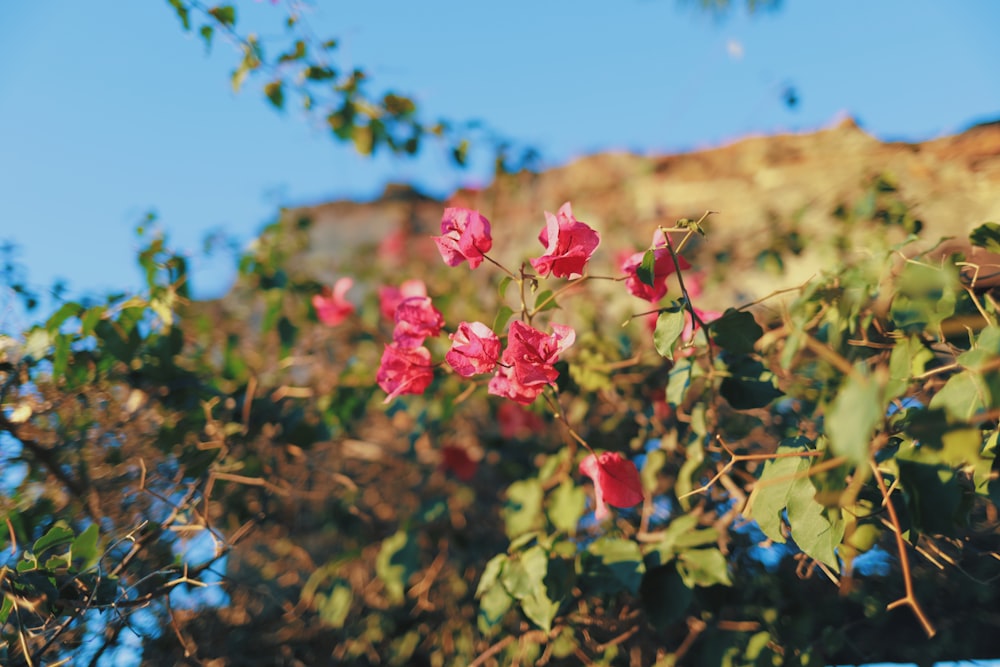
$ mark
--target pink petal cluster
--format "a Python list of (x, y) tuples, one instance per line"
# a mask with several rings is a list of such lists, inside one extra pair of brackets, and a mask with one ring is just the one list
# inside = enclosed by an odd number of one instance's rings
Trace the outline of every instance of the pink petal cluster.
[(531, 261), (532, 266), (542, 277), (551, 274), (557, 277), (574, 278), (582, 276), (587, 263), (600, 243), (600, 235), (586, 224), (577, 220), (573, 215), (570, 203), (566, 202), (555, 215), (545, 211), (546, 223), (538, 237), (545, 250), (545, 254)]
[[(666, 242), (663, 232), (658, 229), (653, 236), (654, 260), (654, 280), (652, 286), (643, 283), (636, 273), (642, 262), (644, 252), (639, 252), (631, 255), (623, 262), (621, 269), (627, 275), (626, 287), (630, 293), (653, 303), (660, 300), (667, 292), (666, 279), (678, 270), (678, 266), (674, 262), (668, 248), (664, 247)], [(690, 268), (690, 264), (680, 256), (679, 268), (683, 270)]]
[(427, 289), (425, 284), (422, 280), (416, 279), (412, 279), (403, 282), (399, 287), (385, 286), (379, 288), (380, 310), (381, 315), (390, 321), (394, 321), (396, 310), (400, 303), (406, 299), (412, 297), (427, 297)]
[(546, 334), (516, 319), (509, 328), (507, 346), (501, 357), (501, 362), (496, 374), (489, 383), (488, 390), (490, 394), (508, 398), (524, 405), (532, 403), (547, 385), (554, 383), (559, 374), (554, 367), (560, 353), (573, 344), (576, 332), (570, 327), (554, 324), (552, 334)]
[(335, 283), (333, 288), (324, 287), (321, 292), (312, 297), (312, 303), (319, 321), (328, 326), (337, 326), (355, 312), (355, 306), (346, 299), (346, 292), (353, 286), (353, 280), (349, 277), (342, 277)]
[(618, 452), (604, 452), (598, 455), (590, 454), (579, 463), (579, 471), (593, 481), (595, 492), (595, 518), (602, 520), (610, 515), (608, 505), (620, 508), (628, 508), (642, 502), (644, 498), (640, 476), (634, 463), (625, 459)]
[(441, 313), (433, 306), (429, 297), (425, 296), (415, 296), (404, 299), (396, 308), (394, 315), (395, 323), (393, 338), (394, 343), (407, 347), (416, 347), (422, 345), (426, 337), (434, 337), (440, 334), (441, 329), (444, 325), (444, 319)]
[(476, 210), (458, 207), (445, 208), (441, 223), (441, 235), (433, 238), (444, 261), (450, 266), (457, 266), (467, 259), (471, 269), (477, 268), (483, 260), (483, 255), (492, 248), (491, 227), (489, 221)]
[(491, 372), (496, 366), (501, 352), (501, 342), (495, 333), (487, 326), (480, 322), (460, 322), (457, 331), (449, 336), (452, 341), (452, 347), (446, 355), (446, 361), (460, 376), (468, 378), (478, 374)]
[(388, 403), (401, 394), (422, 394), (433, 381), (433, 369), (430, 351), (424, 346), (406, 347), (395, 342), (385, 346), (376, 378), (378, 385), (388, 393), (383, 403)]

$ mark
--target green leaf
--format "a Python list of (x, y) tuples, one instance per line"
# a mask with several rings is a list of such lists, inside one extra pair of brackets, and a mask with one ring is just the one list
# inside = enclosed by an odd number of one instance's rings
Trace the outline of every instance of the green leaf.
[(206, 53), (210, 51), (214, 34), (214, 28), (210, 25), (206, 24), (200, 27), (199, 32), (202, 38), (205, 43)]
[(63, 323), (70, 318), (79, 316), (83, 311), (82, 306), (75, 302), (67, 302), (60, 307), (46, 322), (46, 329), (53, 335), (58, 333)]
[(382, 541), (381, 548), (376, 558), (375, 567), (376, 574), (385, 586), (387, 596), (391, 602), (398, 604), (402, 603), (405, 597), (405, 588), (410, 577), (418, 568), (418, 548), (416, 543), (407, 532), (401, 530)]
[(73, 530), (63, 521), (57, 521), (43, 536), (36, 540), (32, 548), (32, 553), (36, 558), (40, 558), (42, 554), (48, 550), (62, 545), (71, 543), (75, 536)]
[(673, 359), (674, 352), (682, 334), (685, 324), (685, 310), (676, 301), (671, 309), (659, 313), (654, 332), (654, 344), (658, 353), (668, 359)]
[[(757, 523), (766, 536), (777, 543), (785, 543), (782, 519), (782, 515), (787, 505), (787, 499), (796, 476), (804, 474), (808, 470), (810, 462), (808, 457), (785, 456), (767, 461), (757, 484), (751, 496), (750, 515)], [(804, 449), (805, 439), (785, 440), (775, 453), (779, 454), (801, 453)]]
[(947, 465), (931, 465), (898, 459), (899, 475), (915, 527), (924, 532), (937, 535), (956, 536), (966, 523), (962, 510), (963, 506), (964, 491), (954, 470)]
[(645, 570), (645, 566), (639, 546), (633, 541), (612, 537), (601, 537), (594, 541), (580, 556), (582, 575), (592, 592), (612, 594), (623, 592), (637, 593)]
[(944, 409), (951, 418), (960, 421), (970, 421), (976, 413), (986, 410), (991, 404), (990, 392), (981, 375), (971, 370), (965, 370), (949, 378), (942, 389), (932, 398), (929, 405), (930, 409)]
[(534, 308), (535, 312), (543, 312), (558, 308), (558, 304), (554, 298), (552, 290), (544, 290), (536, 296)]
[(280, 79), (270, 82), (264, 86), (264, 93), (271, 104), (278, 110), (282, 110), (284, 105), (284, 96), (283, 83)]
[(99, 531), (97, 523), (93, 523), (86, 529), (73, 539), (70, 549), (73, 561), (81, 561), (81, 569), (87, 569), (96, 563), (100, 555), (98, 551), (98, 545)]
[(583, 489), (574, 484), (571, 480), (566, 479), (551, 493), (547, 509), (548, 518), (556, 529), (572, 535), (576, 533), (576, 527), (585, 510), (586, 504), (586, 494)]
[(731, 361), (728, 368), (730, 375), (722, 380), (720, 387), (720, 393), (735, 410), (745, 410), (765, 407), (775, 399), (783, 395), (783, 392), (776, 387), (773, 381), (773, 375), (759, 362), (748, 356), (744, 356)]
[(542, 586), (547, 572), (548, 556), (545, 550), (539, 545), (535, 545), (522, 552), (511, 555), (508, 560), (500, 575), (500, 580), (509, 594), (517, 600), (522, 600), (532, 595)]
[(649, 249), (644, 252), (641, 263), (636, 270), (636, 274), (640, 282), (648, 286), (654, 286), (655, 280), (655, 253), (653, 249)]
[(498, 294), (500, 299), (503, 300), (505, 297), (506, 290), (513, 281), (513, 278), (510, 276), (504, 276), (500, 281), (498, 285)]
[(917, 336), (908, 336), (898, 340), (893, 348), (890, 358), (890, 379), (886, 389), (886, 397), (890, 399), (899, 397), (907, 391), (910, 379), (924, 372), (927, 364), (934, 360), (934, 355)]
[(305, 58), (307, 54), (307, 44), (301, 39), (295, 42), (293, 49), (288, 52), (281, 55), (278, 59), (278, 63), (284, 63), (291, 62)]
[(231, 26), (235, 25), (236, 19), (236, 13), (235, 8), (231, 5), (221, 5), (209, 9), (208, 13), (225, 26)]
[(304, 74), (305, 78), (310, 81), (325, 81), (334, 79), (337, 76), (336, 71), (331, 68), (327, 67), (311, 65), (305, 69)]
[(756, 321), (751, 313), (730, 308), (724, 312), (722, 316), (707, 325), (711, 333), (712, 340), (720, 347), (734, 353), (741, 354), (748, 354), (754, 352), (754, 344), (763, 336), (763, 331)]
[(106, 306), (95, 306), (86, 310), (81, 317), (81, 335), (86, 337), (90, 335), (94, 330), (98, 322), (101, 321), (107, 311)]
[(498, 311), (492, 327), (493, 331), (499, 335), (505, 330), (508, 321), (514, 313), (513, 309), (506, 305), (502, 305)]
[(317, 594), (315, 598), (317, 611), (321, 620), (327, 625), (333, 628), (342, 628), (347, 620), (354, 597), (350, 584), (344, 580), (337, 580), (328, 594)]
[(946, 265), (940, 268), (916, 263), (908, 263), (898, 279), (896, 295), (893, 299), (889, 314), (898, 328), (915, 333), (926, 330), (936, 334), (939, 329), (941, 322), (954, 314), (959, 283), (957, 269), (954, 265)]
[(188, 7), (180, 0), (168, 0), (168, 3), (174, 8), (177, 15), (180, 20), (185, 31), (190, 30), (190, 19)]
[(692, 588), (696, 586), (705, 587), (716, 585), (732, 586), (732, 582), (729, 575), (727, 562), (724, 556), (718, 548), (709, 548), (705, 549), (692, 549), (681, 552), (678, 557), (678, 568), (686, 585)]
[(480, 598), (480, 606), (477, 618), (477, 626), (483, 634), (490, 635), (513, 604), (514, 600), (507, 592), (503, 585), (490, 587)]
[(1000, 253), (1000, 224), (993, 222), (985, 222), (970, 233), (969, 240), (973, 245), (987, 249), (989, 252)]
[(847, 457), (850, 462), (858, 466), (866, 466), (869, 458), (872, 437), (885, 412), (878, 385), (869, 378), (850, 376), (840, 389), (824, 418), (824, 427), (830, 439), (830, 448), (834, 454)]
[(507, 553), (498, 554), (488, 561), (477, 587), (475, 597), (480, 598), (491, 588), (497, 583), (504, 566), (508, 559)]
[(522, 534), (535, 529), (541, 524), (542, 516), (543, 488), (537, 479), (516, 481), (508, 487), (502, 514), (505, 522), (507, 536), (512, 539)]
[(533, 594), (521, 600), (521, 607), (526, 617), (542, 630), (547, 633), (551, 631), (553, 619), (558, 611), (560, 603), (549, 599), (545, 586), (540, 586)]
[(835, 569), (839, 565), (834, 549), (842, 542), (845, 529), (844, 523), (837, 514), (839, 510), (829, 510), (815, 500), (816, 488), (807, 476), (794, 480), (789, 488), (787, 500), (788, 521), (791, 528), (791, 534), (797, 545), (809, 556)]

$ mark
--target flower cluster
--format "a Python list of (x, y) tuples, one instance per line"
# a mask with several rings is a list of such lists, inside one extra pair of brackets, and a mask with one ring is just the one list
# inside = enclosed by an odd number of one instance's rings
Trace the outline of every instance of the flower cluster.
[[(532, 323), (540, 308), (530, 311), (522, 304), (522, 319), (514, 319), (503, 333), (479, 321), (461, 321), (448, 336), (451, 344), (443, 359), (449, 369), (464, 379), (489, 374), (487, 393), (509, 400), (496, 413), (504, 436), (523, 438), (543, 425), (536, 415), (523, 410), (559, 379), (558, 360), (577, 338), (572, 327), (551, 323), (545, 331)], [(443, 261), (451, 267), (467, 262), (472, 270), (487, 261), (497, 265), (524, 289), (529, 280), (534, 290), (538, 277), (551, 276), (577, 282), (588, 280), (587, 265), (602, 240), (599, 233), (575, 217), (568, 201), (554, 214), (545, 212), (545, 224), (537, 237), (545, 251), (521, 266), (520, 275), (503, 267), (488, 255), (493, 246), (490, 221), (478, 211), (459, 207), (446, 208), (441, 221), (441, 235), (433, 237)], [(433, 383), (435, 365), (424, 341), (441, 335), (446, 322), (429, 297), (426, 286), (421, 280), (407, 280), (397, 287), (386, 286), (379, 289), (380, 313), (394, 324), (391, 342), (386, 345), (376, 379), (387, 394), (386, 402), (404, 394), (420, 394)], [(610, 515), (608, 507), (629, 508), (643, 501), (643, 490), (636, 465), (615, 452), (591, 452), (579, 463), (579, 472), (593, 481), (595, 494), (595, 517), (600, 520)], [(666, 295), (668, 276), (691, 266), (673, 253), (664, 231), (656, 230), (650, 250), (625, 256), (621, 263), (626, 289), (633, 295), (655, 304)], [(443, 451), (443, 466), (464, 479), (472, 476), (476, 466), (463, 448), (451, 447)], [(720, 314), (696, 309), (697, 321), (688, 312), (686, 324), (679, 338), (689, 349), (699, 323), (708, 323)], [(694, 277), (688, 295), (700, 293), (700, 282)], [(334, 294), (342, 300), (345, 287), (339, 282)], [(317, 302), (317, 312), (324, 317)]]

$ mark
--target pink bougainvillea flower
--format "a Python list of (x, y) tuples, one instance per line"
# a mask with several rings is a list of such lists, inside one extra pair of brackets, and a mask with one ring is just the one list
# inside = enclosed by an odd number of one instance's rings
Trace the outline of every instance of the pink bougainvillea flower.
[(355, 312), (355, 306), (346, 299), (346, 292), (353, 286), (353, 280), (349, 277), (342, 277), (335, 283), (333, 288), (324, 287), (321, 292), (312, 297), (312, 303), (319, 321), (328, 326), (337, 326)]
[(501, 362), (496, 374), (489, 383), (488, 390), (490, 394), (508, 398), (525, 405), (534, 401), (547, 385), (554, 383), (559, 375), (553, 365), (559, 359), (559, 354), (575, 342), (575, 331), (570, 327), (554, 324), (553, 333), (548, 335), (516, 319), (509, 328), (507, 346), (501, 357)]
[(391, 321), (394, 321), (396, 310), (400, 303), (406, 299), (412, 297), (427, 297), (427, 292), (426, 285), (422, 280), (416, 279), (412, 279), (403, 282), (399, 287), (387, 286), (380, 287), (378, 291), (380, 302), (380, 312), (382, 316)]
[(531, 264), (540, 275), (545, 276), (551, 274), (557, 277), (574, 278), (582, 276), (587, 263), (600, 243), (600, 234), (573, 216), (571, 205), (567, 201), (555, 215), (545, 211), (546, 223), (538, 237), (545, 250), (543, 256), (531, 260)]
[(445, 208), (441, 223), (441, 235), (433, 238), (444, 261), (450, 266), (457, 266), (467, 259), (471, 269), (477, 268), (483, 260), (483, 255), (492, 248), (491, 227), (489, 221), (477, 211), (458, 207)]
[(501, 352), (501, 342), (495, 333), (485, 324), (478, 322), (460, 322), (457, 331), (448, 337), (453, 341), (450, 351), (446, 354), (446, 362), (461, 376), (466, 378), (479, 374), (491, 372), (496, 366)]
[(385, 346), (376, 378), (378, 384), (388, 395), (383, 402), (388, 403), (401, 394), (422, 394), (433, 380), (433, 369), (430, 351), (425, 347), (407, 347), (393, 343)]
[[(639, 279), (637, 271), (641, 264), (645, 251), (630, 255), (623, 263), (621, 269), (627, 275), (626, 287), (630, 293), (653, 303), (660, 300), (667, 292), (666, 279), (679, 269), (674, 263), (669, 250), (665, 246), (665, 238), (663, 232), (658, 229), (655, 233), (653, 238), (654, 256), (654, 278), (652, 286), (645, 284)], [(690, 264), (680, 256), (679, 268), (683, 270), (690, 268)]]
[(463, 447), (451, 445), (447, 445), (442, 448), (442, 458), (441, 467), (446, 470), (452, 473), (461, 480), (467, 482), (472, 480), (478, 468), (478, 461), (470, 457), (467, 449)]
[(642, 502), (644, 497), (639, 473), (634, 463), (625, 459), (618, 452), (604, 452), (598, 455), (590, 454), (580, 462), (579, 471), (593, 481), (595, 492), (595, 517), (601, 521), (609, 515), (608, 505), (620, 508), (628, 508)]
[(538, 415), (516, 403), (510, 402), (503, 402), (497, 409), (496, 416), (501, 437), (505, 439), (526, 439), (544, 429), (544, 423)]
[(438, 336), (444, 324), (444, 319), (441, 313), (433, 306), (429, 297), (416, 296), (403, 299), (396, 308), (394, 316), (395, 326), (393, 334), (393, 342), (404, 347), (416, 347), (422, 345), (426, 338)]

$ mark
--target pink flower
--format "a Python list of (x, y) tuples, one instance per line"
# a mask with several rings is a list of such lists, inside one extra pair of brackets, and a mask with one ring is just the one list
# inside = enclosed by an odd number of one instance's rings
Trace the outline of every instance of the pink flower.
[(554, 363), (558, 360), (559, 354), (575, 342), (575, 332), (571, 327), (553, 324), (554, 334), (547, 335), (516, 319), (509, 328), (507, 347), (502, 354), (501, 363), (496, 374), (489, 383), (488, 390), (490, 394), (508, 398), (525, 405), (534, 401), (547, 385), (554, 383), (558, 376)]
[(404, 300), (411, 297), (427, 297), (426, 285), (422, 280), (416, 279), (412, 279), (403, 282), (399, 287), (387, 286), (380, 287), (378, 291), (380, 302), (380, 312), (386, 319), (394, 321), (395, 312), (400, 303)]
[(491, 228), (489, 221), (477, 211), (458, 207), (445, 208), (441, 223), (441, 236), (433, 237), (440, 253), (446, 264), (457, 267), (462, 261), (468, 260), (470, 268), (474, 269), (479, 266), (483, 259), (483, 255), (492, 248)]
[(467, 449), (463, 447), (451, 445), (447, 445), (442, 448), (442, 458), (441, 467), (446, 470), (451, 472), (461, 480), (467, 482), (472, 480), (478, 468), (478, 462), (470, 457)]
[(544, 423), (539, 416), (516, 403), (504, 402), (497, 409), (496, 416), (501, 437), (505, 439), (527, 439), (544, 428)]
[(449, 336), (453, 343), (451, 348), (446, 355), (446, 361), (460, 376), (467, 377), (492, 371), (496, 367), (501, 351), (501, 343), (496, 334), (484, 324), (479, 322), (460, 322), (457, 331)]
[(385, 346), (376, 378), (379, 385), (388, 394), (383, 403), (388, 403), (401, 394), (422, 394), (433, 380), (433, 367), (431, 363), (431, 355), (428, 349), (422, 346), (416, 347), (406, 347), (393, 343)]
[(642, 502), (644, 498), (640, 477), (636, 466), (616, 452), (604, 452), (599, 455), (590, 454), (579, 463), (579, 471), (593, 481), (595, 490), (595, 517), (601, 521), (609, 515), (608, 505), (620, 508), (628, 508)]
[(395, 324), (393, 335), (393, 342), (404, 347), (416, 347), (422, 345), (426, 338), (437, 336), (444, 324), (444, 319), (441, 313), (433, 306), (429, 297), (414, 296), (404, 299), (397, 307), (394, 314)]
[(337, 326), (355, 312), (355, 306), (346, 299), (346, 293), (354, 283), (350, 277), (342, 277), (334, 285), (332, 290), (328, 287), (324, 287), (321, 292), (312, 297), (312, 303), (319, 321), (328, 326)]
[(568, 201), (559, 210), (557, 216), (545, 211), (546, 223), (538, 237), (546, 250), (543, 256), (531, 260), (531, 264), (540, 275), (544, 276), (550, 273), (557, 277), (577, 278), (583, 274), (585, 266), (600, 243), (600, 235), (586, 224), (576, 220), (572, 213), (571, 205)]
[[(653, 238), (654, 256), (654, 280), (652, 286), (643, 283), (636, 273), (642, 262), (644, 252), (635, 253), (626, 259), (621, 268), (623, 272), (627, 274), (626, 287), (630, 293), (653, 303), (661, 299), (667, 292), (666, 278), (679, 269), (674, 263), (669, 250), (665, 246), (665, 238), (663, 232), (658, 229), (655, 233)], [(681, 256), (679, 266), (682, 270), (690, 268), (690, 264)]]

